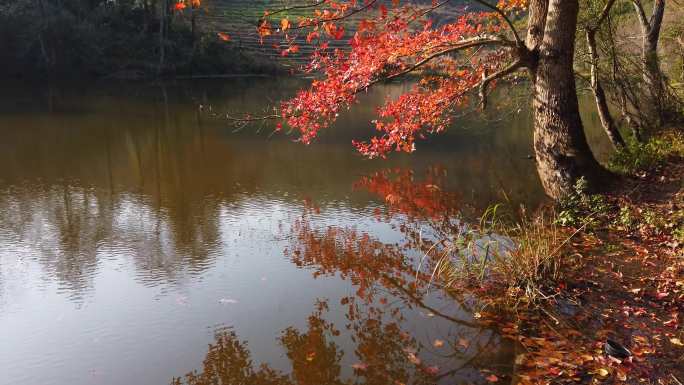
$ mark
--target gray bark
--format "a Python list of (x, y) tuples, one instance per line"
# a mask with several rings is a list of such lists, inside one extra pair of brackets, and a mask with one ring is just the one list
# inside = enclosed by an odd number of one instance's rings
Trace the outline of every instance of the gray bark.
[(580, 117), (573, 66), (575, 43), (579, 6), (579, 0), (549, 0), (546, 15), (545, 27), (541, 41), (533, 86), (534, 140), (534, 146), (539, 176), (547, 194), (553, 198), (560, 199), (571, 192), (576, 181), (581, 177), (584, 177), (595, 187), (600, 178), (610, 175), (595, 159), (588, 145)]

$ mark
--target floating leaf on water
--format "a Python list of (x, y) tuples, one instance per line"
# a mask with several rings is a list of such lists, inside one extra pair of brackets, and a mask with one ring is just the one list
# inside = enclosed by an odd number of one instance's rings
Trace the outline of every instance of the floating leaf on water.
[(433, 346), (437, 348), (444, 346), (444, 341), (439, 339), (435, 339), (433, 343)]
[(220, 305), (221, 304), (237, 304), (238, 302), (238, 301), (234, 299), (224, 298), (223, 298), (219, 300)]

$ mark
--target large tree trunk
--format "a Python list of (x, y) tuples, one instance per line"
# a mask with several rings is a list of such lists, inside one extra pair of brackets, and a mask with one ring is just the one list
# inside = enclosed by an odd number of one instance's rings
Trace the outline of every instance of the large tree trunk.
[(609, 174), (595, 159), (588, 145), (581, 122), (573, 68), (575, 37), (579, 7), (578, 0), (549, 0), (546, 21), (538, 58), (533, 85), (534, 143), (538, 172), (544, 189), (552, 198), (559, 199), (569, 194), (578, 179), (584, 176), (594, 188), (600, 178)]
[(536, 77), (536, 65), (537, 65), (539, 49), (542, 43), (545, 29), (548, 7), (548, 0), (530, 0), (528, 11), (528, 30), (525, 43), (527, 50), (530, 54), (528, 59), (525, 63), (528, 69), (529, 75), (534, 84)]

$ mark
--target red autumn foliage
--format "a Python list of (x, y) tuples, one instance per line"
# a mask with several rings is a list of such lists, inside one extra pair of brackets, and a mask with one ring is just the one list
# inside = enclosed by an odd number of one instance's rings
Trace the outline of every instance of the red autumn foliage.
[(184, 10), (187, 6), (184, 1), (178, 1), (180, 2), (176, 2), (173, 7), (175, 11), (180, 11)]
[[(258, 28), (261, 38), (280, 32), (288, 48), (282, 51), (283, 56), (297, 52), (301, 43), (313, 44), (314, 50), (304, 71), (322, 73), (322, 78), (313, 81), (310, 88), (300, 91), (295, 97), (280, 104), (277, 116), (299, 134), (299, 140), (305, 144), (312, 143), (320, 130), (329, 126), (342, 111), (351, 107), (357, 100), (357, 96), (378, 82), (399, 77), (420, 70), (422, 78), (412, 89), (395, 100), (390, 100), (378, 110), (379, 119), (373, 121), (377, 133), (370, 140), (353, 142), (357, 149), (368, 158), (383, 157), (390, 151), (412, 152), (415, 148), (415, 142), (427, 135), (441, 133), (451, 124), (454, 109), (468, 102), (468, 93), (491, 82), (482, 80), (490, 73), (496, 73), (512, 59), (509, 49), (516, 46), (516, 42), (506, 36), (509, 32), (505, 15), (514, 15), (527, 6), (525, 0), (501, 0), (494, 12), (474, 11), (461, 8), (452, 21), (436, 25), (430, 19), (431, 14), (448, 2), (433, 1), (431, 7), (394, 0), (389, 4), (380, 0), (348, 1), (321, 0), (312, 4), (266, 12)], [(296, 23), (286, 18), (279, 19), (277, 15), (282, 12), (302, 8), (313, 8), (311, 15), (299, 19)], [(331, 49), (328, 41), (348, 38), (345, 49)]]

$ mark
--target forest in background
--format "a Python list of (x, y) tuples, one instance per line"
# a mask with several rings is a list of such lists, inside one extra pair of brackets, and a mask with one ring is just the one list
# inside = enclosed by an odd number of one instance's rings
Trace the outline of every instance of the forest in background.
[(245, 1), (226, 2), (227, 8), (239, 11), (232, 14), (225, 9), (217, 10), (196, 0), (185, 2), (176, 2), (169, 0), (19, 0), (0, 2), (0, 39), (3, 43), (0, 55), (4, 68), (2, 77), (21, 79), (42, 79), (49, 78), (66, 79), (79, 77), (128, 79), (225, 74), (271, 74), (282, 70), (272, 62), (245, 51), (239, 44), (227, 44), (228, 34), (217, 34), (216, 19), (225, 25), (226, 18), (221, 18), (225, 13), (233, 17), (237, 28), (245, 29), (245, 20), (237, 15), (244, 10)]

